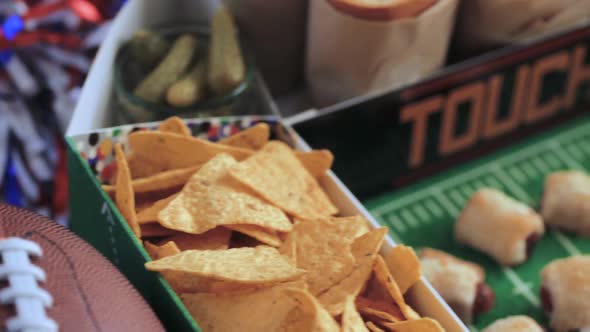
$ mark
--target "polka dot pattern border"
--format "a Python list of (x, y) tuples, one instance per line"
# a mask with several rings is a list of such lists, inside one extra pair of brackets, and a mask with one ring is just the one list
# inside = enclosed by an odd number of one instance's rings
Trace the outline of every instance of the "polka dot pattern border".
[[(87, 162), (90, 169), (97, 177), (100, 182), (104, 183), (110, 179), (115, 172), (114, 153), (113, 145), (120, 142), (126, 150), (127, 146), (127, 136), (134, 131), (143, 130), (155, 130), (159, 123), (151, 123), (131, 125), (109, 128), (88, 134), (73, 137), (74, 144), (83, 159)], [(184, 120), (194, 136), (215, 142), (248, 128), (258, 123), (263, 122), (268, 123), (272, 128), (271, 132), (275, 133), (280, 124), (276, 116), (245, 116), (241, 117), (228, 117)]]

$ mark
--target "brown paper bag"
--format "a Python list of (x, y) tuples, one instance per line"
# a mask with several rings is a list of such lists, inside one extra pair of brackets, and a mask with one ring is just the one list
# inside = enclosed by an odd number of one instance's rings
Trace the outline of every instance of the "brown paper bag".
[(427, 76), (444, 64), (458, 0), (440, 0), (417, 17), (394, 20), (372, 20), (355, 17), (340, 11), (324, 0), (312, 0), (309, 7), (306, 77), (312, 97), (318, 106), (324, 106), (357, 96), (394, 88), (409, 84)]
[(480, 51), (495, 47), (521, 42), (558, 32), (590, 21), (590, 1), (586, 0), (470, 0), (461, 2), (458, 18), (457, 31), (457, 42), (460, 49), (467, 52)]

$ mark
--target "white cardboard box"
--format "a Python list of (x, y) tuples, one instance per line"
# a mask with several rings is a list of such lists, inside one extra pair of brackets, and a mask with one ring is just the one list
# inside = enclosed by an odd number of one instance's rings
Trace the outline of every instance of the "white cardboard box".
[[(81, 164), (71, 165), (71, 169), (78, 169), (74, 187), (70, 189), (79, 204), (77, 209), (72, 208), (72, 227), (79, 235), (100, 249), (126, 274), (147, 299), (161, 298), (154, 294), (153, 286), (147, 287), (141, 285), (151, 273), (144, 270), (146, 253), (142, 256), (138, 252), (143, 250), (126, 222), (120, 218), (113, 203), (107, 203), (108, 197), (102, 190), (92, 171), (85, 165), (86, 158), (93, 159), (93, 149), (96, 150), (103, 138), (113, 143), (117, 142), (126, 143), (128, 134), (136, 127), (147, 128), (156, 128), (158, 123), (144, 123), (111, 128), (100, 129), (68, 137), (69, 155), (74, 156), (72, 162)], [(405, 295), (408, 302), (420, 315), (436, 319), (449, 332), (468, 331), (457, 317), (423, 277)], [(339, 210), (339, 216), (363, 215), (374, 227), (381, 227), (362, 205), (331, 171), (319, 180), (320, 184)], [(291, 128), (285, 127), (286, 131), (279, 131), (282, 139), (292, 142), (297, 149), (309, 151), (309, 147)], [(156, 307), (157, 313), (169, 320), (170, 311), (178, 310), (182, 311), (182, 304), (175, 308), (170, 306), (163, 307), (160, 301), (152, 303)], [(380, 253), (387, 254), (396, 244), (388, 235)], [(252, 117), (233, 117), (225, 119), (231, 123), (252, 123)], [(221, 123), (217, 117), (207, 119), (196, 119), (190, 122), (217, 124)], [(105, 215), (116, 216), (110, 221), (104, 222), (105, 209), (113, 209)], [(110, 239), (103, 237), (105, 228), (109, 228)], [(103, 161), (103, 166), (114, 161), (109, 157)], [(95, 143), (90, 143), (90, 136), (95, 136)], [(276, 124), (276, 118), (267, 118)], [(113, 226), (123, 230), (113, 231)], [(256, 117), (261, 121), (266, 117)], [(126, 253), (117, 255), (116, 251)]]

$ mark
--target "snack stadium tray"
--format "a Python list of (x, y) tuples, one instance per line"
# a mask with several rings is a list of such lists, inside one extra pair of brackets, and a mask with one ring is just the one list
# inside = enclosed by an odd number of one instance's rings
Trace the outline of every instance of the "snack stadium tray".
[(429, 178), (411, 186), (366, 202), (366, 207), (380, 223), (389, 227), (394, 240), (417, 248), (427, 246), (441, 249), (465, 259), (473, 261), (485, 268), (487, 281), (496, 293), (496, 304), (490, 312), (479, 316), (471, 329), (476, 332), (497, 319), (508, 315), (521, 314), (529, 315), (546, 326), (547, 320), (541, 308), (539, 296), (540, 272), (544, 265), (555, 259), (573, 255), (590, 253), (590, 240), (549, 229), (535, 248), (531, 257), (522, 265), (511, 268), (501, 266), (486, 256), (454, 241), (453, 234), (455, 220), (470, 196), (475, 190), (484, 187), (494, 187), (533, 207), (538, 208), (546, 175), (557, 170), (574, 169), (590, 171), (590, 116), (584, 116), (574, 121), (512, 147)]
[[(143, 266), (150, 258), (133, 233), (106, 192), (101, 189), (100, 179), (109, 177), (109, 167), (113, 159), (112, 147), (116, 142), (127, 143), (127, 135), (136, 130), (148, 130), (157, 127), (158, 123), (145, 123), (104, 129), (67, 138), (70, 189), (71, 229), (90, 243), (114, 263), (142, 294), (154, 309), (168, 331), (200, 331), (199, 327), (168, 283), (156, 273), (148, 271)], [(267, 122), (271, 128), (271, 138), (285, 141), (302, 150), (309, 149), (308, 145), (295, 133), (272, 116), (245, 116), (186, 120), (194, 136), (216, 141), (248, 127), (258, 122)], [(465, 327), (428, 283), (422, 278), (405, 295), (408, 302), (415, 310), (423, 316), (434, 318), (449, 332), (468, 331)], [(337, 178), (333, 173), (329, 172), (328, 176), (322, 177), (320, 184), (333, 202), (339, 208), (341, 216), (364, 215), (375, 227), (379, 226), (359, 202)], [(389, 251), (395, 244), (389, 236), (382, 247), (382, 253)]]

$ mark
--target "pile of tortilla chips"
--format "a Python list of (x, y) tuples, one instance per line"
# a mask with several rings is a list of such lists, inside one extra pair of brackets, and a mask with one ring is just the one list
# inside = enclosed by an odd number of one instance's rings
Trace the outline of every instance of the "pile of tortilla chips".
[(269, 141), (269, 125), (259, 124), (217, 143), (191, 137), (190, 131), (179, 118), (169, 118), (155, 131), (135, 131), (128, 136), (129, 154), (125, 155), (120, 144), (115, 147), (117, 173), (111, 184), (102, 186), (114, 198), (121, 213), (153, 259), (145, 265), (148, 270), (160, 272), (178, 294), (204, 332), (217, 331), (444, 331), (435, 320), (420, 317), (405, 301), (404, 294), (421, 276), (419, 262), (412, 248), (398, 246), (382, 257), (379, 253), (387, 232), (385, 228), (372, 229), (362, 216), (338, 216), (338, 210), (317, 182), (331, 167), (333, 157), (329, 151), (296, 152), (280, 141)]

